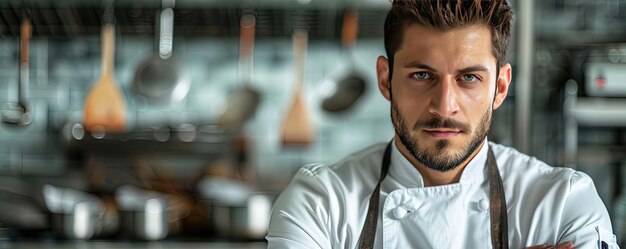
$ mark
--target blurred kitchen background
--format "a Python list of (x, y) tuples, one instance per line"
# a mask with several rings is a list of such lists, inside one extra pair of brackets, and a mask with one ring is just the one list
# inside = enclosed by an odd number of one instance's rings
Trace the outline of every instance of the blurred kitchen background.
[[(388, 104), (376, 89), (375, 58), (383, 54), (383, 22), (391, 2), (384, 0), (129, 0), (7, 0), (0, 2), (0, 101), (2, 108), (0, 131), (0, 248), (103, 248), (177, 248), (182, 247), (265, 248), (263, 239), (272, 202), (300, 166), (314, 162), (332, 163), (353, 152), (375, 143), (386, 142), (393, 136)], [(510, 1), (516, 13), (508, 58), (513, 67), (514, 78), (507, 102), (495, 113), (489, 140), (513, 146), (552, 165), (577, 169), (590, 174), (612, 217), (618, 239), (626, 238), (626, 199), (623, 195), (626, 159), (626, 0), (546, 0), (538, 1)], [(102, 42), (108, 39), (110, 45), (103, 54)], [(103, 60), (112, 70), (102, 71)]]

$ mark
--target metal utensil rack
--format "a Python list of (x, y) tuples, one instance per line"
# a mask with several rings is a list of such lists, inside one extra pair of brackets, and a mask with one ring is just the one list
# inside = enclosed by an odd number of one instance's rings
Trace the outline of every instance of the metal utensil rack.
[[(344, 8), (352, 8), (348, 1), (337, 1), (333, 0), (313, 1), (309, 4), (299, 4), (295, 1), (281, 1), (281, 5), (268, 1), (258, 1), (254, 8), (257, 19), (256, 37), (290, 37), (295, 24), (303, 24), (309, 28), (309, 34), (312, 39), (339, 39)], [(100, 31), (103, 8), (98, 1), (89, 2), (57, 1), (33, 1), (29, 7), (32, 13), (33, 29), (33, 37), (58, 37), (97, 36)], [(242, 13), (242, 5), (217, 1), (184, 1), (178, 0), (175, 10), (177, 14), (174, 19), (175, 33), (176, 37), (237, 37), (239, 33), (239, 23)], [(161, 7), (159, 1), (116, 1), (114, 11), (118, 32), (125, 35), (144, 36), (153, 36), (156, 16)], [(362, 4), (358, 8), (360, 18), (359, 29), (359, 37), (382, 37), (383, 25), (387, 9), (385, 4)], [(19, 35), (20, 12), (22, 8), (21, 2), (11, 1), (7, 3), (0, 3), (0, 37), (15, 37)], [(390, 2), (377, 0), (373, 2)]]

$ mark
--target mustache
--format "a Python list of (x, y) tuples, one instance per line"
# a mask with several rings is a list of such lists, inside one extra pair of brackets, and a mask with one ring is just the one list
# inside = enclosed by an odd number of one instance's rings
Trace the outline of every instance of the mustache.
[(463, 132), (467, 132), (470, 130), (470, 126), (468, 124), (452, 119), (448, 119), (433, 118), (421, 121), (417, 121), (413, 127), (414, 130), (427, 129), (443, 128), (452, 129), (457, 129)]

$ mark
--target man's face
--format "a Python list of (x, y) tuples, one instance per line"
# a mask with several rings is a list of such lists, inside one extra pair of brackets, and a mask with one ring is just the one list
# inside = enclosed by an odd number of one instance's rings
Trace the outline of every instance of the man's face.
[(392, 82), (388, 83), (388, 76), (384, 77), (386, 60), (380, 57), (377, 66), (379, 77), (379, 86), (383, 95), (391, 101), (392, 120), (398, 137), (409, 153), (418, 161), (425, 166), (438, 171), (450, 171), (466, 161), (478, 148), (488, 133), (493, 109), (497, 108), (504, 100), (510, 79), (510, 64), (500, 68), (502, 77), (497, 76), (497, 63), (492, 51), (491, 33), (486, 26), (475, 25), (443, 32), (428, 28), (414, 23), (405, 29), (402, 42), (394, 57)]

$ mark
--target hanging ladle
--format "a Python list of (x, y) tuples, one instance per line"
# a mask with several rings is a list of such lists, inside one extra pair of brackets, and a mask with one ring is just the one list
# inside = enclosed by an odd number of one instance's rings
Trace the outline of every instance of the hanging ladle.
[(189, 78), (183, 71), (183, 65), (173, 55), (174, 6), (176, 0), (162, 0), (162, 9), (159, 16), (159, 25), (154, 25), (160, 28), (154, 32), (158, 35), (158, 54), (151, 55), (140, 63), (137, 68), (133, 82), (133, 89), (136, 93), (145, 97), (149, 100), (156, 103), (175, 103), (180, 101), (185, 98), (189, 91), (191, 82)]
[(29, 42), (31, 31), (31, 23), (25, 14), (21, 24), (20, 37), (20, 58), (18, 86), (17, 92), (18, 98), (17, 102), (10, 102), (5, 104), (1, 113), (2, 121), (4, 123), (17, 126), (25, 126), (30, 124), (32, 120), (31, 110), (27, 100), (29, 85)]

